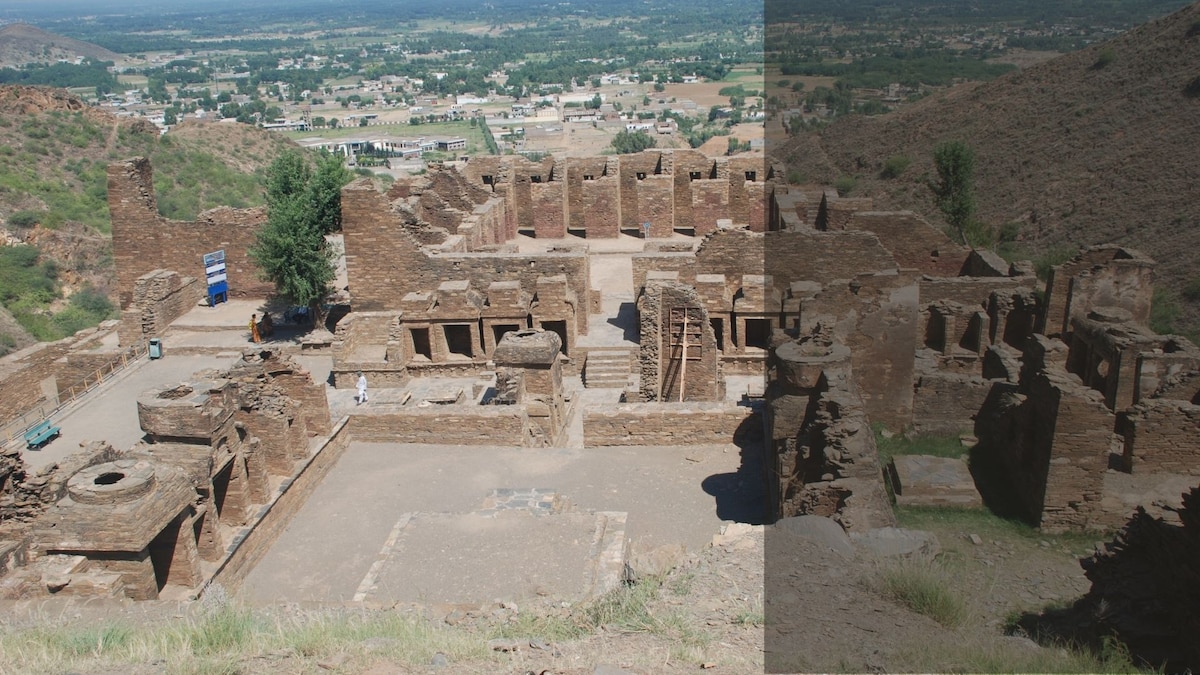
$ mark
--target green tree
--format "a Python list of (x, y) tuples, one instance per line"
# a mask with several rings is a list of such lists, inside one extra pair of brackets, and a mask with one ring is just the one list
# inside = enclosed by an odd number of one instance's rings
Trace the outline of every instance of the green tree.
[(938, 176), (938, 182), (931, 185), (938, 207), (944, 214), (950, 226), (957, 230), (965, 246), (969, 245), (966, 230), (975, 212), (976, 204), (973, 187), (973, 178), (975, 158), (973, 149), (964, 142), (955, 140), (942, 143), (935, 148), (934, 161)]
[(655, 139), (642, 131), (631, 132), (626, 129), (617, 133), (614, 137), (611, 144), (615, 151), (619, 154), (631, 154), (639, 152), (643, 150), (655, 147)]
[[(325, 157), (318, 160), (317, 178), (298, 151), (289, 151), (280, 155), (268, 168), (267, 183), (268, 221), (256, 234), (256, 241), (249, 251), (250, 256), (259, 266), (262, 278), (273, 283), (277, 293), (293, 304), (310, 307), (319, 327), (324, 324), (325, 315), (323, 302), (331, 291), (335, 273), (333, 257), (324, 236), (336, 224), (331, 222), (329, 186), (341, 179), (331, 167), (331, 160)], [(336, 220), (340, 223), (340, 199), (339, 195)]]
[(352, 175), (346, 168), (341, 156), (322, 151), (317, 160), (316, 167), (308, 183), (307, 192), (318, 225), (325, 234), (341, 230), (341, 210), (340, 201), (341, 189), (352, 180)]

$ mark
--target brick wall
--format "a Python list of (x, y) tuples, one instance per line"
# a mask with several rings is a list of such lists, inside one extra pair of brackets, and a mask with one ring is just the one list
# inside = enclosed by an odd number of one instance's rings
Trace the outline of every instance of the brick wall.
[(603, 406), (589, 406), (583, 411), (584, 447), (623, 446), (658, 446), (720, 444), (728, 444), (743, 426), (756, 415), (752, 409), (721, 402), (695, 402), (691, 403), (649, 403)]
[(119, 339), (121, 345), (130, 346), (151, 337), (161, 336), (172, 322), (192, 309), (206, 296), (207, 290), (204, 282), (194, 277), (185, 277), (173, 271), (155, 270), (136, 279), (131, 305), (121, 312)]
[(1200, 446), (1197, 442), (1200, 437), (1200, 406), (1185, 402), (1152, 398), (1135, 405), (1122, 416), (1120, 425), (1124, 439), (1124, 461), (1127, 469), (1134, 473), (1146, 473), (1163, 472), (1181, 474), (1200, 475)]
[(479, 406), (464, 410), (449, 406), (434, 406), (427, 408), (413, 408), (386, 414), (351, 415), (349, 425), (355, 441), (365, 442), (412, 443), (428, 443), (435, 440), (440, 444), (474, 446), (507, 446), (524, 447), (531, 434), (528, 417), (523, 406)]
[(250, 261), (247, 251), (254, 242), (256, 233), (266, 220), (266, 209), (235, 209), (224, 207), (204, 212), (195, 222), (169, 221), (158, 215), (150, 163), (143, 157), (108, 166), (108, 201), (112, 224), (113, 253), (118, 279), (120, 306), (127, 309), (133, 300), (136, 279), (156, 269), (166, 269), (199, 277), (204, 273), (202, 255), (219, 250), (225, 250), (230, 295), (237, 297), (265, 297), (273, 291), (272, 284), (259, 280), (257, 267)]
[(280, 486), (278, 495), (263, 509), (258, 512), (262, 515), (241, 538), (240, 542), (213, 575), (213, 582), (219, 583), (231, 591), (236, 591), (249, 573), (263, 558), (300, 509), (345, 451), (351, 440), (348, 430), (348, 420), (342, 420), (332, 431), (330, 438), (299, 468), (294, 476)]
[[(436, 255), (423, 250), (406, 231), (384, 197), (367, 181), (357, 181), (344, 188), (342, 193), (343, 227), (349, 281), (354, 310), (379, 311), (399, 308), (400, 299), (409, 292), (436, 289), (446, 280), (470, 280), (475, 288), (485, 288), (495, 281), (519, 281), (531, 293), (535, 291), (538, 278), (565, 274), (576, 298), (586, 299), (589, 285), (587, 254), (558, 252), (535, 254), (442, 252)], [(576, 307), (576, 325), (578, 334), (587, 334), (587, 313), (583, 307)]]

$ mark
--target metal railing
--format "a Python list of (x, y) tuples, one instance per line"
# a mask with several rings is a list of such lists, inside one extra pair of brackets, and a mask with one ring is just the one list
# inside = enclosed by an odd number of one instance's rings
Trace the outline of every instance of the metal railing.
[(44, 401), (5, 423), (1, 435), (5, 445), (9, 445), (33, 427), (61, 411), (87, 394), (125, 368), (148, 354), (148, 343), (143, 341), (136, 344), (108, 362), (104, 364), (64, 390), (60, 390), (56, 401)]

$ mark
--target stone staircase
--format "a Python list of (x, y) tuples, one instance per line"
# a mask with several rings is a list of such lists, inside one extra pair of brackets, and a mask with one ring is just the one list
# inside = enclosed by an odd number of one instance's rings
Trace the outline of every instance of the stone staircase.
[(627, 350), (596, 349), (588, 352), (583, 375), (584, 386), (590, 388), (613, 388), (624, 389), (628, 387), (631, 371), (632, 353)]

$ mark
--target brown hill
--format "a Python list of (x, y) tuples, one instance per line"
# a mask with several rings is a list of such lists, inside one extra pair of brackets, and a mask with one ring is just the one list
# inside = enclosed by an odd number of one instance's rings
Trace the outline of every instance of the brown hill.
[[(976, 152), (976, 187), (980, 218), (995, 227), (1019, 221), (1023, 245), (1032, 255), (1055, 246), (1075, 246), (1112, 242), (1139, 248), (1159, 261), (1159, 278), (1177, 290), (1200, 275), (1200, 80), (1200, 3), (1128, 32), (1108, 42), (1028, 68), (988, 83), (960, 86), (888, 116), (844, 118), (818, 133), (790, 139), (781, 144), (780, 159), (811, 180), (828, 181), (850, 174), (860, 179), (854, 193), (874, 197), (880, 207), (913, 208), (936, 222), (942, 222), (923, 181), (933, 172), (932, 153), (939, 141), (966, 140)], [(914, 161), (898, 179), (884, 180), (878, 177), (885, 160), (900, 154)], [(1193, 320), (1200, 307), (1191, 307)]]
[(51, 33), (27, 24), (15, 23), (0, 28), (0, 66), (17, 66), (29, 63), (53, 63), (61, 59), (72, 60), (79, 56), (91, 58), (100, 61), (121, 61), (124, 56), (93, 44)]

